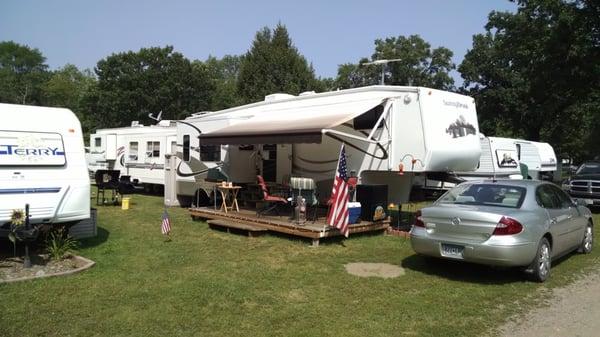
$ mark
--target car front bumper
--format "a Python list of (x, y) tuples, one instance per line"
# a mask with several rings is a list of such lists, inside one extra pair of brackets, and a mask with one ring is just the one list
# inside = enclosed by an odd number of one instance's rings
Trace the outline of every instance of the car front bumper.
[[(410, 234), (411, 244), (414, 251), (419, 254), (428, 256), (496, 266), (514, 267), (519, 266), (528, 266), (534, 259), (538, 248), (536, 242), (503, 242), (492, 238), (480, 243), (464, 242), (460, 242), (431, 237), (424, 228), (416, 227), (412, 227)], [(463, 246), (465, 246), (461, 258), (444, 256), (441, 247), (442, 243)]]

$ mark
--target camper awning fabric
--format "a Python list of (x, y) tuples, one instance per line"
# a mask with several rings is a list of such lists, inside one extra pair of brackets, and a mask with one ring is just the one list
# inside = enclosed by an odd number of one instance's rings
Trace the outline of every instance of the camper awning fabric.
[[(204, 133), (199, 136), (202, 144), (263, 144), (320, 143), (323, 129), (333, 128), (350, 120), (383, 103), (382, 98), (374, 98), (354, 101), (338, 102), (327, 104), (283, 104), (279, 107), (266, 105), (260, 108), (247, 111), (237, 111), (233, 113), (231, 124), (227, 126), (208, 133)], [(220, 119), (228, 116), (219, 116)]]

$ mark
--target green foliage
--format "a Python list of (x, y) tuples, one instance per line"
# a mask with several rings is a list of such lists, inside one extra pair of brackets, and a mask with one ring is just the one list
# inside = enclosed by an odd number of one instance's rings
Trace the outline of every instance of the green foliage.
[(282, 24), (278, 24), (276, 28), (272, 31), (267, 27), (257, 32), (251, 48), (243, 58), (240, 65), (237, 86), (240, 97), (246, 103), (263, 100), (266, 95), (280, 92), (292, 94), (298, 94), (304, 91), (315, 90), (320, 85), (315, 77), (312, 67), (293, 45), (286, 28)]
[(147, 115), (151, 113), (155, 114), (162, 110), (163, 119), (176, 119), (183, 118), (192, 113), (209, 109), (210, 95), (214, 88), (208, 77), (206, 66), (200, 62), (194, 65), (180, 53), (174, 52), (172, 46), (163, 47), (143, 48), (136, 52), (131, 51), (112, 55), (99, 61), (95, 70), (98, 80), (98, 87), (93, 89), (85, 100), (96, 128), (126, 126), (133, 120), (149, 123), (153, 122)]
[(39, 50), (18, 44), (12, 41), (0, 42), (0, 102), (7, 103), (38, 105), (43, 102), (42, 87), (43, 83), (47, 80), (48, 76), (46, 60)]
[(77, 240), (68, 235), (68, 234), (62, 226), (61, 228), (53, 230), (49, 235), (46, 241), (46, 249), (52, 260), (62, 260), (78, 248), (78, 244)]
[[(375, 40), (375, 50), (370, 60), (399, 59), (401, 60), (387, 64), (384, 76), (386, 85), (406, 85), (423, 86), (445, 90), (454, 90), (454, 81), (449, 74), (456, 67), (452, 61), (453, 52), (444, 47), (432, 49), (430, 44), (417, 35), (412, 35), (407, 37), (401, 36)], [(348, 88), (379, 84), (381, 80), (381, 65), (371, 65), (365, 66), (361, 65), (369, 60), (364, 57), (356, 64), (344, 64), (339, 66), (336, 84), (338, 88)]]
[(527, 139), (547, 141), (553, 145), (557, 153), (579, 158), (592, 155), (588, 145), (593, 139), (592, 124), (596, 121), (600, 103), (600, 42), (599, 5), (594, 1), (524, 0), (518, 2), (517, 13), (491, 12), (485, 33), (474, 36), (472, 49), (468, 51), (459, 69), (465, 81), (463, 91), (475, 97), (477, 101), (481, 131), (490, 135), (523, 137)]
[(43, 85), (44, 105), (56, 107), (63, 107), (71, 109), (77, 116), (82, 124), (83, 131), (87, 134), (91, 128), (91, 121), (86, 104), (87, 97), (95, 88), (97, 84), (95, 75), (89, 70), (80, 70), (74, 65), (68, 64), (63, 67), (51, 73), (49, 80)]
[[(211, 96), (211, 100), (210, 109), (213, 111), (224, 109), (242, 104), (242, 101), (238, 93), (237, 82), (239, 74), (240, 65), (242, 60), (242, 56), (225, 55), (221, 60), (211, 56), (204, 63), (209, 77), (212, 82), (214, 87), (214, 91)], [(199, 65), (199, 61), (194, 61), (193, 63), (194, 67)]]

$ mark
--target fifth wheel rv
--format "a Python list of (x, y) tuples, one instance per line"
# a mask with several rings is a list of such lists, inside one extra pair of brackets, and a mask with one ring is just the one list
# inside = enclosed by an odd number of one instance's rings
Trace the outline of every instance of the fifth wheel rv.
[(71, 111), (67, 109), (5, 104), (0, 104), (0, 115), (4, 117), (0, 130), (0, 236), (7, 236), (10, 228), (12, 210), (23, 210), (28, 203), (30, 207), (30, 223), (35, 226), (42, 224), (58, 224), (75, 225), (90, 220), (90, 183), (86, 166), (83, 138), (79, 120)]
[[(408, 200), (414, 174), (426, 172), (444, 173), (475, 170), (480, 156), (479, 130), (474, 100), (467, 96), (421, 87), (372, 86), (324, 93), (304, 93), (297, 96), (277, 94), (267, 96), (264, 101), (215, 112), (193, 115), (177, 124), (177, 155), (172, 164), (176, 187), (171, 190), (179, 200), (196, 198), (209, 201), (213, 188), (211, 176), (241, 184), (254, 183), (258, 172), (268, 181), (284, 183), (293, 175), (316, 180), (321, 199), (326, 200), (330, 192), (341, 144), (346, 144), (348, 172), (355, 171), (360, 184), (384, 184), (388, 186), (388, 201), (403, 202)], [(165, 202), (171, 202), (176, 198), (172, 195), (165, 198)]]

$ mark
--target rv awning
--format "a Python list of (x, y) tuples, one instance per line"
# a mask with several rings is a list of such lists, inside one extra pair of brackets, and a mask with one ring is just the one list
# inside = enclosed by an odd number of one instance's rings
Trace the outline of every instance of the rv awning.
[(320, 143), (324, 129), (330, 129), (351, 120), (360, 115), (383, 103), (382, 98), (373, 98), (364, 100), (348, 102), (338, 102), (327, 104), (296, 106), (285, 106), (280, 109), (269, 107), (259, 110), (255, 110), (232, 124), (208, 133), (204, 133), (199, 136), (203, 144), (280, 144), (303, 143)]

